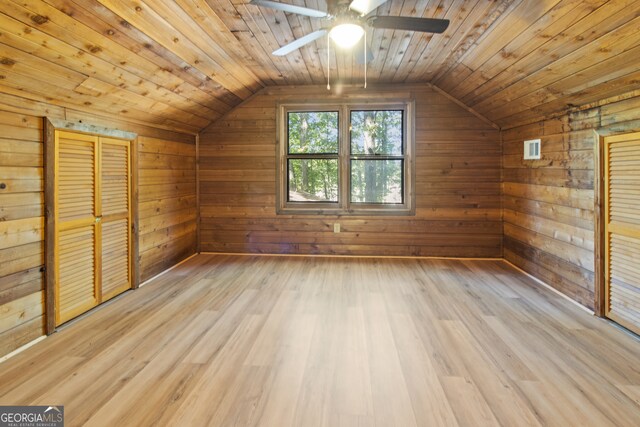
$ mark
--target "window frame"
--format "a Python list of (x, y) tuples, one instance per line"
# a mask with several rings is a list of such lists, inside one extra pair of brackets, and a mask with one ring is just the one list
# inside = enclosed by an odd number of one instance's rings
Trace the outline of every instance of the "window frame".
[[(286, 215), (304, 214), (317, 215), (351, 215), (355, 216), (384, 215), (415, 215), (415, 168), (414, 159), (415, 137), (415, 104), (413, 100), (402, 100), (394, 99), (374, 102), (326, 101), (287, 102), (277, 104), (276, 131), (276, 213)], [(371, 155), (351, 153), (351, 111), (372, 111), (374, 110), (403, 111), (403, 128), (402, 155)], [(351, 160), (370, 160), (403, 159), (403, 204), (396, 204), (351, 202)], [(288, 164), (290, 159), (338, 159), (338, 202), (288, 201)], [(288, 148), (288, 112), (321, 112), (323, 111), (338, 111), (338, 154), (290, 154)]]

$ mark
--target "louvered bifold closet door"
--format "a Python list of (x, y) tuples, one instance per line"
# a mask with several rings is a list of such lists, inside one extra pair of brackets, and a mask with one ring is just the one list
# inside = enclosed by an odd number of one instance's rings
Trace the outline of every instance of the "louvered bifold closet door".
[(605, 264), (606, 286), (606, 316), (640, 334), (640, 133), (605, 138), (605, 218), (606, 260)]
[(102, 274), (101, 281), (103, 302), (131, 288), (130, 250), (131, 246), (130, 225), (130, 187), (129, 142), (115, 139), (100, 138), (101, 152), (101, 186), (102, 208)]
[(96, 272), (98, 268), (97, 247), (96, 210), (97, 206), (95, 173), (97, 165), (96, 147), (97, 137), (67, 132), (58, 132), (56, 140), (56, 183), (55, 187), (56, 203), (56, 281), (55, 291), (56, 307), (56, 326), (86, 311), (96, 305), (99, 299), (98, 290), (96, 286)]

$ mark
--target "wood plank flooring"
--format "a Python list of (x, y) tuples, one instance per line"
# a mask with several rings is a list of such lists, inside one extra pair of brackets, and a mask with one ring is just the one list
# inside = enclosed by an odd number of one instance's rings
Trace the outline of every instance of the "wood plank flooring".
[(0, 404), (64, 404), (68, 426), (145, 426), (149, 425), (214, 426), (462, 426), (525, 425), (636, 426), (640, 424), (640, 340), (589, 314), (535, 283), (502, 261), (199, 255), (145, 286), (96, 311), (0, 365)]

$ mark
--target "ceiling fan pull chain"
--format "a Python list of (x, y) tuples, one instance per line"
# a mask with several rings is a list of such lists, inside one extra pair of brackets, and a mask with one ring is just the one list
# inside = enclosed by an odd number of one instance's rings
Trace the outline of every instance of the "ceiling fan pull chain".
[(366, 90), (367, 86), (367, 33), (365, 30), (364, 35), (364, 87)]
[(327, 90), (330, 90), (330, 42), (329, 35), (327, 32)]

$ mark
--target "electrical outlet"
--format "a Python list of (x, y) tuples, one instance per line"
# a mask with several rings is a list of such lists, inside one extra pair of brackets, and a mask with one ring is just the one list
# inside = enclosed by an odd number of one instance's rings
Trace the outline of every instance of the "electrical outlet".
[(340, 223), (334, 223), (334, 233), (339, 233), (341, 232), (341, 228)]

